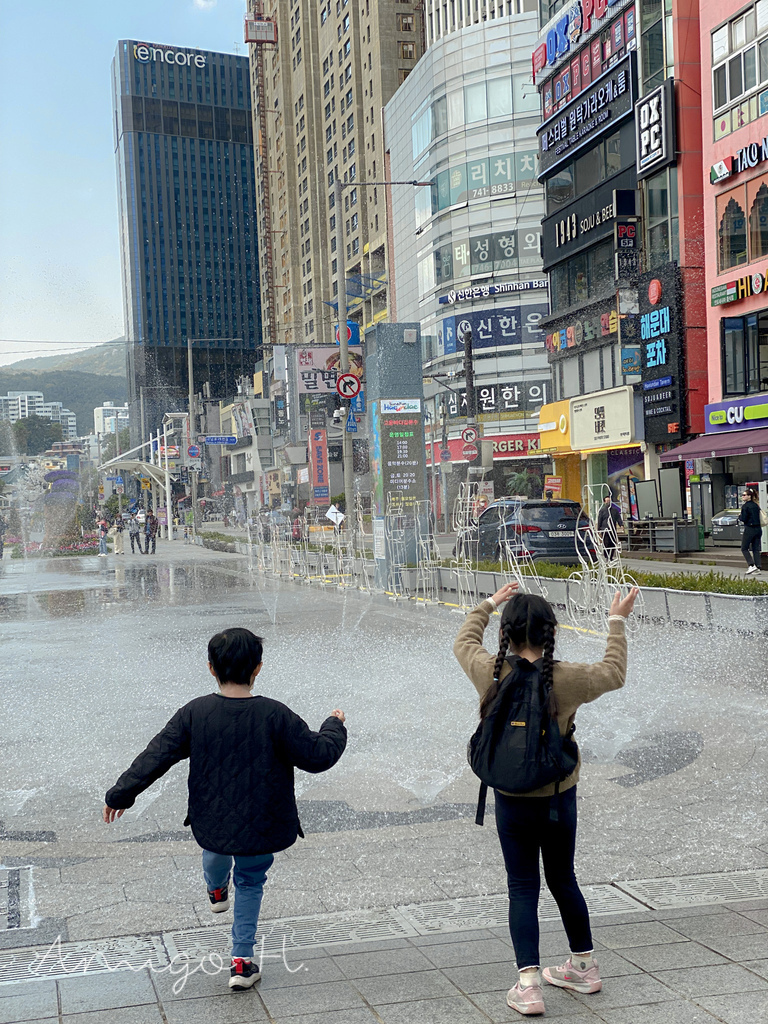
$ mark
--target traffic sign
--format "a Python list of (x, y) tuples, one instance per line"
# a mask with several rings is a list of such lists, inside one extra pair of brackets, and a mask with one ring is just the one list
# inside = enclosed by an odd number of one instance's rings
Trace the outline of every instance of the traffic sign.
[(479, 452), (477, 447), (473, 444), (466, 444), (462, 450), (462, 454), (464, 458), (471, 462), (475, 460), (478, 456)]
[(448, 448), (440, 449), (440, 460), (444, 462), (451, 460), (451, 453)]
[(197, 445), (189, 445), (187, 449), (187, 453), (190, 458), (198, 458), (200, 455), (200, 447)]
[(343, 373), (338, 376), (336, 385), (336, 389), (339, 395), (343, 398), (353, 398), (360, 392), (361, 386), (359, 378), (354, 373)]
[(119, 496), (125, 493), (124, 485), (120, 484), (119, 483), (116, 487), (116, 492)]
[(477, 428), (468, 425), (462, 432), (462, 439), (468, 444), (474, 443), (478, 438), (478, 432)]
[(234, 445), (237, 443), (237, 437), (233, 435), (207, 435), (204, 439), (205, 444)]
[(197, 436), (197, 441), (198, 445), (200, 445), (205, 444), (206, 440), (206, 435), (201, 434)]
[(351, 408), (346, 422), (346, 432), (355, 433), (357, 432), (357, 420)]

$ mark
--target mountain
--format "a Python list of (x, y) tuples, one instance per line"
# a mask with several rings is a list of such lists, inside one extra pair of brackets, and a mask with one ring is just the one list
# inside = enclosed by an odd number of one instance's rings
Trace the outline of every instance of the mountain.
[(94, 427), (93, 410), (108, 400), (122, 406), (127, 400), (127, 382), (124, 376), (89, 373), (73, 370), (59, 370), (21, 371), (17, 369), (18, 363), (10, 367), (0, 367), (0, 396), (12, 391), (42, 391), (46, 402), (59, 402), (76, 414), (78, 435), (92, 433)]
[(60, 355), (32, 357), (8, 365), (3, 369), (15, 371), (28, 371), (35, 372), (56, 370), (61, 371), (80, 370), (92, 374), (120, 377), (125, 377), (125, 339), (121, 337), (100, 345), (95, 345), (84, 351)]

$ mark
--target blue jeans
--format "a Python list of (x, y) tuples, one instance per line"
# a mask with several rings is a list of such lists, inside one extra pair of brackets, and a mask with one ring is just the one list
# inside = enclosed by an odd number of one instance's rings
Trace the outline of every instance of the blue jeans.
[(232, 931), (232, 957), (252, 958), (255, 938), (266, 876), (274, 861), (273, 854), (250, 856), (217, 854), (203, 849), (203, 871), (208, 891), (223, 888), (228, 885), (233, 859), (234, 863), (233, 879), (235, 891), (234, 916)]
[(496, 823), (507, 872), (509, 899), (509, 923), (518, 969), (539, 966), (539, 925), (537, 912), (540, 888), (539, 857), (541, 853), (547, 885), (558, 906), (572, 952), (587, 952), (593, 949), (588, 910), (574, 873), (574, 858), (577, 818), (575, 785), (558, 796), (558, 821), (550, 820), (551, 798), (513, 797), (495, 792)]
[(99, 554), (107, 555), (107, 551), (106, 536), (101, 534), (99, 536)]

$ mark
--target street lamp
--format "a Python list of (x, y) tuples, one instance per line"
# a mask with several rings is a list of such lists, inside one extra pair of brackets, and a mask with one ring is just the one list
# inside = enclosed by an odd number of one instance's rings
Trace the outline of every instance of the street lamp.
[[(338, 269), (337, 278), (338, 322), (340, 353), (340, 374), (349, 373), (349, 359), (347, 329), (346, 271), (344, 244), (342, 197), (344, 188), (369, 188), (377, 186), (407, 185), (413, 187), (432, 187), (433, 182), (416, 180), (400, 181), (342, 182), (337, 171), (335, 175), (334, 190), (334, 201), (336, 212), (336, 242)], [(345, 492), (345, 512), (354, 524), (353, 508), (354, 488), (353, 454), (351, 439), (346, 428), (346, 420), (351, 412), (351, 399), (341, 408), (346, 410), (342, 439), (344, 494)]]

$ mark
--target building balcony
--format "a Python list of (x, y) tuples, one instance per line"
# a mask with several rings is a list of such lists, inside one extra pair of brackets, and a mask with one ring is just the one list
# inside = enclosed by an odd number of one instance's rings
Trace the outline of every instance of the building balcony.
[(241, 485), (255, 482), (255, 474), (253, 470), (240, 473), (230, 475), (225, 482), (235, 485)]

